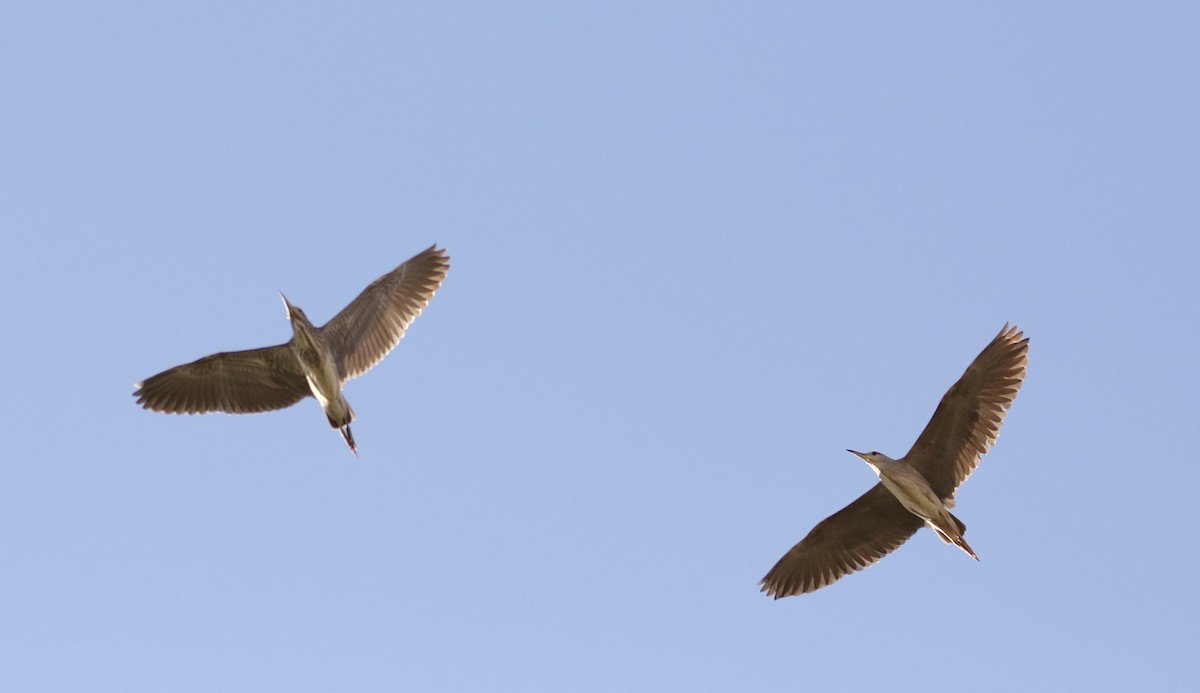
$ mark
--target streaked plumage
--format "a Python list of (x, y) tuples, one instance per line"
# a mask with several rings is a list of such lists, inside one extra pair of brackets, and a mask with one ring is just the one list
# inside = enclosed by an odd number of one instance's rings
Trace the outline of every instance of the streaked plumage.
[(285, 344), (264, 348), (214, 354), (158, 374), (136, 384), (135, 398), (144, 408), (165, 413), (192, 414), (218, 411), (238, 414), (263, 412), (285, 408), (312, 394), (318, 398), (332, 427), (339, 429), (353, 453), (357, 450), (348, 426), (355, 416), (341, 393), (342, 384), (370, 370), (394, 348), (440, 286), (449, 269), (449, 259), (444, 250), (433, 245), (375, 281), (323, 327), (313, 327), (302, 311), (283, 299), (293, 328), (293, 338)]
[[(807, 593), (833, 583), (846, 574), (868, 567), (898, 547), (926, 523), (945, 541), (956, 544), (967, 554), (978, 559), (962, 537), (966, 527), (947, 510), (953, 507), (955, 489), (968, 478), (996, 439), (1005, 416), (1025, 377), (1029, 342), (1017, 328), (1006, 325), (945, 394), (926, 427), (905, 457), (895, 461), (878, 453), (855, 453), (879, 473), (881, 481), (846, 507), (817, 524), (806, 537), (782, 557), (761, 582), (761, 590), (777, 598)], [(898, 490), (923, 516), (914, 513), (895, 495)]]

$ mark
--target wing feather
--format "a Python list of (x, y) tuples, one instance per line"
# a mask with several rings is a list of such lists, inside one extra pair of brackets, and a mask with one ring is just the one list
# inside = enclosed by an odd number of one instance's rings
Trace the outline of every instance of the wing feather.
[(995, 442), (1005, 417), (1023, 382), (1027, 366), (1029, 341), (1017, 327), (1006, 325), (973, 361), (959, 380), (945, 393), (931, 419), (904, 459), (924, 476), (935, 492), (943, 499), (952, 499), (955, 491), (975, 470), (981, 458)]
[(137, 384), (134, 394), (142, 408), (167, 413), (192, 414), (218, 411), (237, 414), (265, 412), (285, 408), (296, 403), (311, 393), (306, 380), (287, 344), (273, 347), (213, 354), (155, 375)]
[(900, 546), (922, 526), (922, 520), (905, 509), (890, 491), (877, 484), (852, 503), (816, 525), (809, 534), (784, 555), (760, 582), (762, 591), (777, 599), (811, 592), (831, 584), (846, 575), (872, 565)]
[(438, 249), (435, 245), (411, 258), (375, 281), (321, 329), (336, 357), (340, 377), (345, 380), (357, 377), (371, 369), (401, 341), (407, 329), (429, 302), (442, 283), (449, 269), (449, 258), (444, 249)]

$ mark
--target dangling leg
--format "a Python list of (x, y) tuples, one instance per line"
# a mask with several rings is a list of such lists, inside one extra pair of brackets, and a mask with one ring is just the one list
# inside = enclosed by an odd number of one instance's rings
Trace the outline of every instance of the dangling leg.
[(354, 413), (345, 399), (339, 396), (338, 401), (328, 403), (323, 407), (329, 424), (340, 432), (353, 454), (357, 457), (356, 445), (350, 430), (350, 424), (354, 419)]
[[(963, 537), (966, 527), (959, 519), (947, 511), (941, 521), (946, 526), (940, 526), (929, 520), (926, 521), (927, 525), (934, 530), (942, 541), (949, 544), (954, 544), (975, 560), (979, 561), (978, 557)], [(947, 517), (950, 522), (946, 522)]]
[(348, 445), (352, 453), (357, 457), (356, 445), (348, 423), (338, 429), (341, 434)]

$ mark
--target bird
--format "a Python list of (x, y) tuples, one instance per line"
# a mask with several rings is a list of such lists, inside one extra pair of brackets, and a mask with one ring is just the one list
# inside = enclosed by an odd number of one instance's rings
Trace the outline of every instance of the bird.
[(221, 412), (236, 414), (265, 412), (289, 407), (310, 395), (317, 399), (331, 427), (338, 429), (353, 455), (359, 454), (349, 425), (356, 417), (342, 391), (344, 383), (365, 373), (390, 353), (439, 289), (449, 269), (449, 256), (434, 244), (373, 282), (326, 324), (316, 328), (302, 311), (280, 293), (294, 335), (284, 344), (262, 348), (213, 354), (159, 373), (135, 384), (137, 403), (145, 409), (163, 413), (186, 414)]
[(1025, 378), (1029, 341), (1018, 328), (1007, 324), (971, 363), (959, 380), (945, 393), (927, 425), (907, 454), (896, 460), (881, 453), (847, 450), (868, 464), (881, 481), (844, 508), (819, 523), (775, 564), (760, 582), (760, 591), (776, 599), (812, 592), (829, 585), (844, 576), (873, 565), (908, 540), (922, 525), (929, 526), (943, 542), (954, 545), (978, 562), (979, 558), (964, 538), (965, 524), (951, 513), (957, 488), (967, 479), (996, 440), (1005, 417)]

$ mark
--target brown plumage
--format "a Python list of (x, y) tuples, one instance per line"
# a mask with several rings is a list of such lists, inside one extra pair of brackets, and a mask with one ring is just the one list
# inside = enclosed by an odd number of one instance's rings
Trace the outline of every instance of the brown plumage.
[[(375, 281), (323, 327), (312, 327), (303, 312), (285, 301), (294, 332), (292, 340), (284, 344), (264, 348), (214, 354), (155, 375), (137, 384), (134, 396), (143, 408), (166, 413), (193, 414), (217, 411), (238, 414), (265, 412), (289, 407), (309, 395), (317, 395), (333, 427), (340, 429), (352, 451), (356, 450), (348, 426), (354, 414), (341, 396), (341, 384), (370, 370), (400, 342), (408, 328), (437, 291), (449, 270), (449, 259), (444, 250), (433, 245)], [(315, 374), (327, 360), (334, 371), (327, 391), (319, 391), (318, 384), (310, 384), (309, 374)]]
[[(808, 593), (834, 582), (843, 576), (872, 565), (907, 541), (928, 519), (913, 514), (886, 484), (891, 480), (877, 466), (906, 465), (917, 472), (944, 508), (953, 507), (955, 490), (971, 474), (996, 439), (1005, 416), (1025, 377), (1029, 342), (1017, 328), (1006, 325), (970, 365), (960, 379), (945, 393), (933, 416), (907, 455), (896, 461), (875, 453), (855, 453), (879, 472), (882, 481), (846, 507), (817, 524), (808, 535), (783, 556), (761, 581), (761, 590), (776, 598)], [(968, 555), (975, 556), (961, 536), (966, 526), (947, 512), (947, 535), (938, 530), (943, 539), (959, 545)]]

